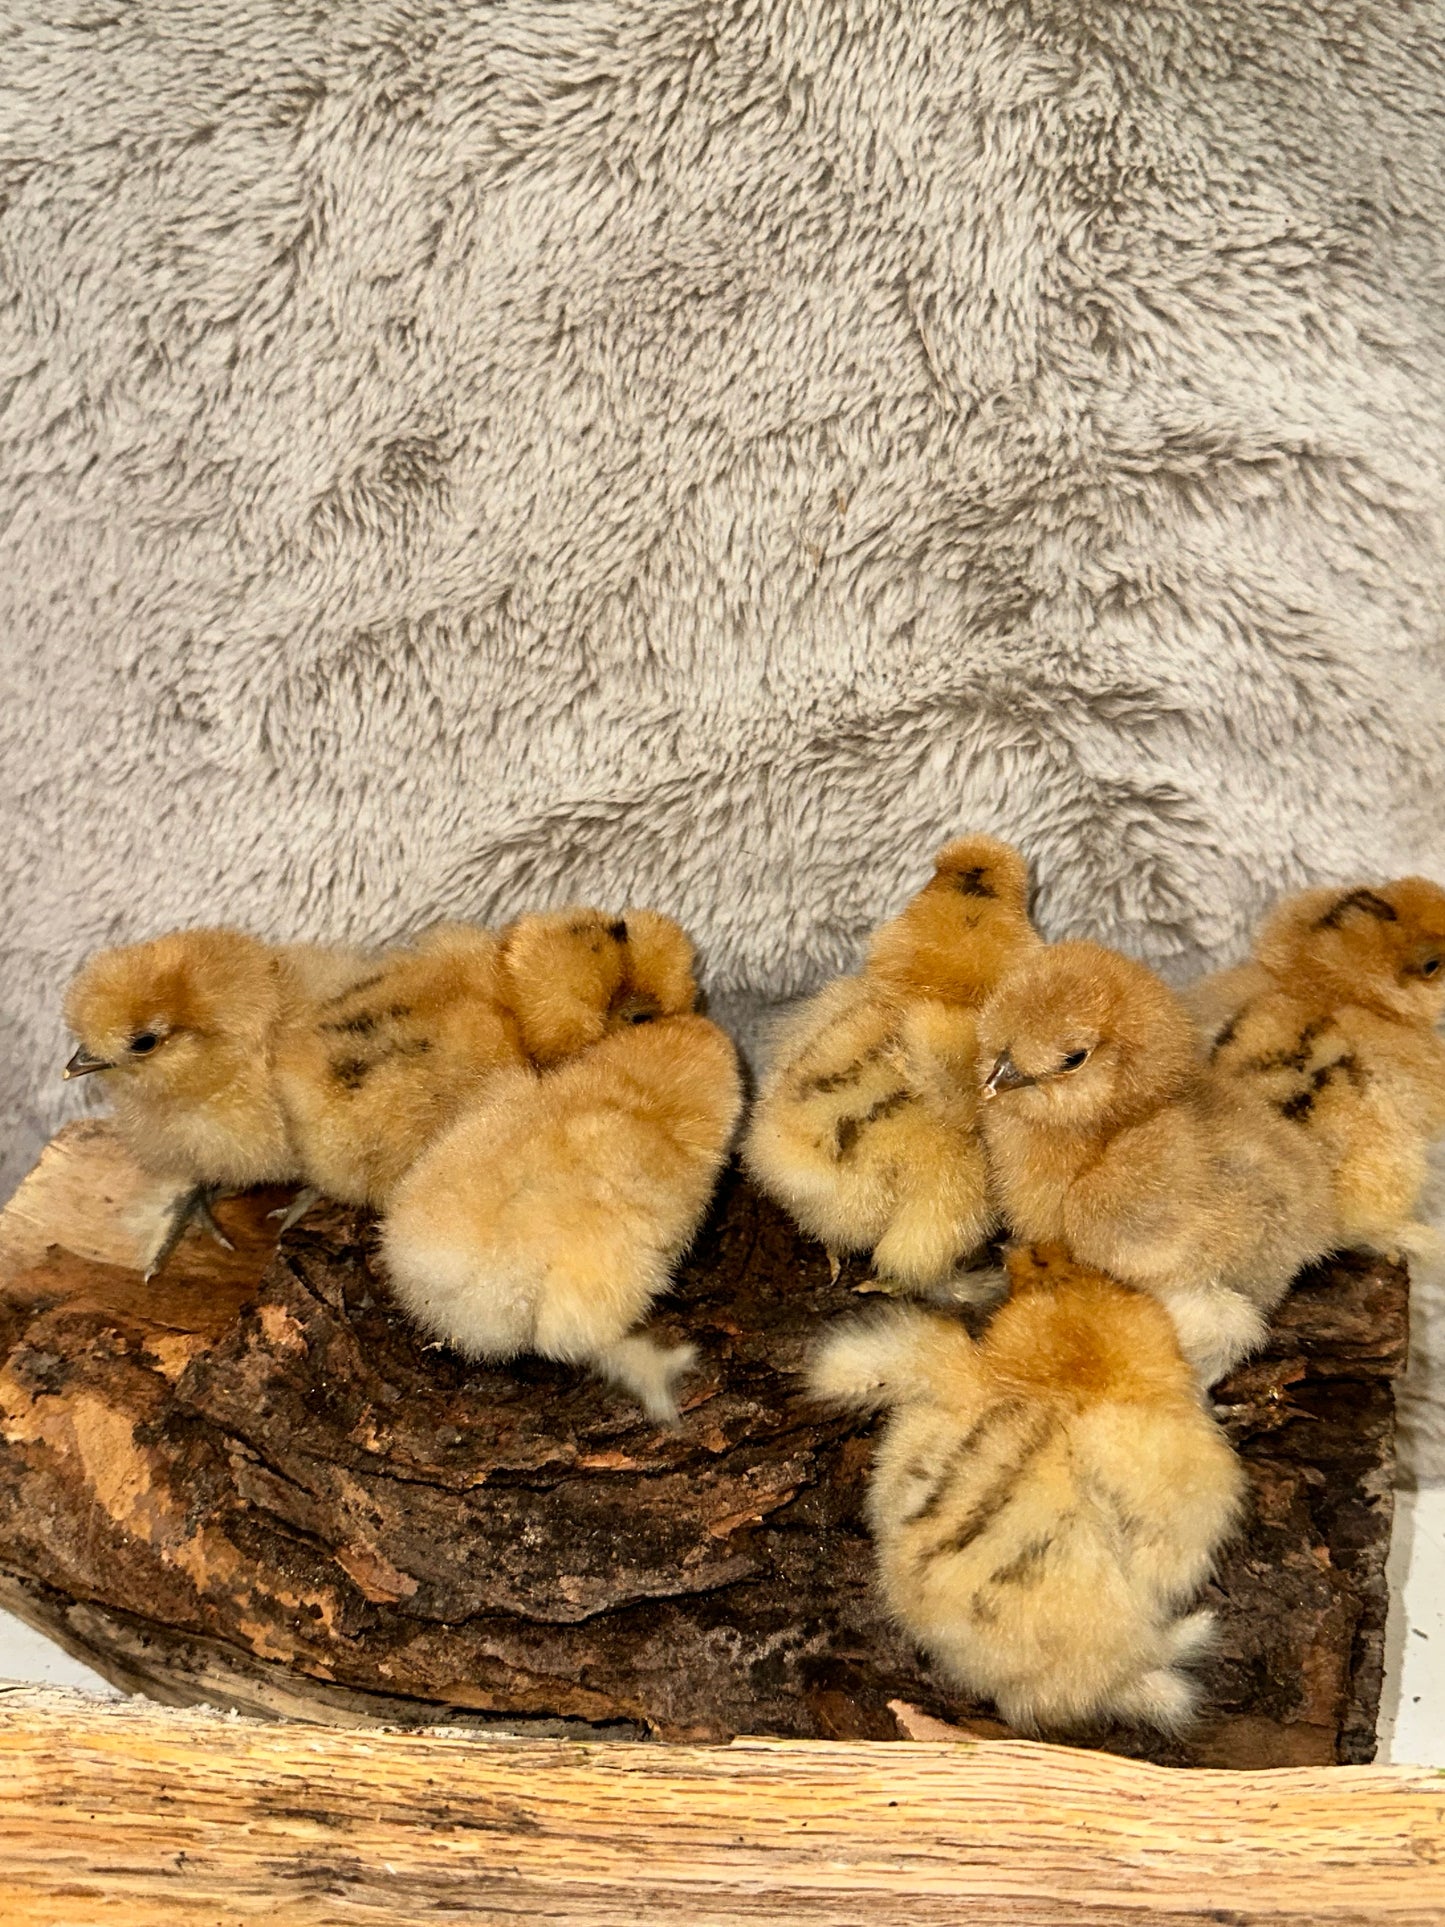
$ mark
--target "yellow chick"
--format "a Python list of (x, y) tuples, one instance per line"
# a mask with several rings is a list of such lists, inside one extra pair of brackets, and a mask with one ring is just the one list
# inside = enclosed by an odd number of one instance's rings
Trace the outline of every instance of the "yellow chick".
[(1445, 1009), (1445, 888), (1410, 876), (1375, 888), (1313, 889), (1286, 900), (1265, 920), (1251, 965), (1207, 979), (1189, 994), (1190, 1007), (1207, 1035), (1209, 1059), (1217, 1070), (1253, 1086), (1320, 1148), (1329, 1168), (1341, 1242), (1437, 1257), (1439, 1237), (1416, 1219), (1430, 1142), (1445, 1131), (1445, 1045), (1436, 1028)]
[(976, 1065), (977, 1012), (1010, 963), (1040, 944), (1028, 916), (1028, 874), (1020, 854), (992, 837), (973, 835), (940, 850), (932, 879), (902, 912), (874, 933), (862, 974), (835, 981), (809, 1003), (781, 1033), (772, 1066), (762, 1085), (743, 1152), (757, 1182), (830, 1251), (870, 1251), (877, 1276), (903, 1289), (948, 1294), (958, 1289), (957, 1273), (997, 1226), (979, 1134)]
[(121, 1135), (146, 1170), (175, 1183), (178, 1195), (167, 1232), (148, 1263), (148, 1278), (162, 1267), (194, 1215), (225, 1243), (209, 1209), (218, 1192), (295, 1179), (302, 1173), (272, 1069), (276, 1038), (314, 996), (366, 968), (362, 953), (309, 946), (271, 946), (230, 928), (179, 931), (152, 941), (99, 953), (80, 970), (66, 995), (65, 1019), (80, 1043), (64, 1075), (103, 1074)]
[(525, 1061), (520, 1025), (506, 1003), (501, 942), (492, 932), (462, 924), (442, 924), (410, 946), (386, 950), (372, 959), (370, 968), (332, 994), (315, 999), (282, 1028), (275, 1051), (275, 1084), (291, 1134), (297, 1168), (308, 1187), (287, 1215), (293, 1220), (317, 1195), (381, 1209), (418, 1155), (474, 1101), (495, 1073)]
[(526, 1053), (539, 1068), (553, 1065), (635, 1021), (692, 1011), (697, 997), (691, 945), (673, 921), (657, 911), (633, 908), (616, 917), (591, 907), (530, 914), (503, 931), (501, 953), (503, 995), (516, 1018)]
[(867, 1505), (882, 1593), (894, 1617), (960, 1690), (993, 1699), (1006, 1723), (1022, 1732), (1067, 1732), (1114, 1720), (1177, 1732), (1193, 1714), (1197, 1689), (1180, 1667), (1209, 1646), (1213, 1616), (1189, 1611), (1241, 1509), (1243, 1481), (1239, 1463), (1201, 1401), (1168, 1316), (1154, 1300), (1074, 1263), (1056, 1250), (1009, 1254), (1012, 1296), (977, 1342), (945, 1314), (907, 1308), (826, 1340), (812, 1368), (812, 1389), (829, 1402), (892, 1413), (875, 1455)]
[(1173, 1315), (1183, 1349), (1209, 1385), (1262, 1340), (1266, 1318), (1299, 1270), (1337, 1244), (1324, 1159), (1258, 1093), (1203, 1066), (1187, 1012), (1178, 997), (1145, 966), (1092, 943), (1070, 942), (1046, 948), (1019, 964), (991, 998), (980, 1020), (984, 1131), (994, 1186), (1004, 1215), (1019, 1240), (1063, 1244), (1078, 1260), (1159, 1295)]
[(425, 1332), (469, 1357), (503, 1361), (524, 1352), (591, 1368), (634, 1394), (652, 1420), (668, 1423), (677, 1416), (676, 1385), (696, 1357), (690, 1344), (666, 1348), (635, 1328), (670, 1282), (674, 1265), (701, 1223), (731, 1141), (743, 1099), (736, 1054), (726, 1034), (699, 1015), (655, 1013), (647, 1006), (677, 993), (687, 941), (674, 925), (667, 944), (657, 919), (652, 972), (638, 971), (630, 995), (637, 1000), (624, 1026), (552, 1071), (517, 1070), (496, 1081), (491, 1094), (424, 1155), (399, 1189), (384, 1223), (383, 1252), (399, 1301)]

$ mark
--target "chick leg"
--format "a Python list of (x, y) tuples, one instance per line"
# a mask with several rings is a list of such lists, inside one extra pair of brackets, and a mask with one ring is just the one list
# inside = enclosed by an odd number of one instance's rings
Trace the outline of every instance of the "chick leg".
[(697, 1348), (688, 1342), (665, 1348), (645, 1334), (633, 1333), (598, 1351), (593, 1361), (601, 1376), (634, 1394), (651, 1420), (659, 1424), (676, 1424), (679, 1417), (676, 1390), (679, 1380), (696, 1364)]
[(179, 1196), (165, 1234), (145, 1271), (145, 1279), (149, 1281), (156, 1277), (168, 1262), (193, 1218), (226, 1250), (233, 1250), (234, 1246), (216, 1221), (211, 1208), (213, 1199), (218, 1193), (218, 1187), (199, 1185)]
[(267, 1213), (268, 1219), (279, 1220), (278, 1235), (283, 1234), (298, 1222), (322, 1196), (321, 1191), (308, 1186), (298, 1191), (290, 1204)]

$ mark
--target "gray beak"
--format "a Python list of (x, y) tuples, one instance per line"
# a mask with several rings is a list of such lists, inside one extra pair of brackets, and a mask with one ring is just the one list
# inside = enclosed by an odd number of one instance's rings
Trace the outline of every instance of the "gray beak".
[(982, 1088), (984, 1098), (993, 1098), (1002, 1092), (1036, 1084), (1036, 1078), (1021, 1071), (1006, 1049), (997, 1059)]
[(76, 1050), (63, 1069), (62, 1078), (66, 1080), (115, 1067), (109, 1061), (100, 1059), (94, 1056), (83, 1045)]

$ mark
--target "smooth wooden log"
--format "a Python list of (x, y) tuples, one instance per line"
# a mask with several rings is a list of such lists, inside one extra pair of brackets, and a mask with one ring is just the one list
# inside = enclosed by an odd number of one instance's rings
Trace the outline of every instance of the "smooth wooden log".
[(410, 1927), (432, 1918), (466, 1922), (565, 1921), (572, 1927), (634, 1927), (638, 1921), (708, 1927), (772, 1920), (838, 1926), (1133, 1927), (1142, 1921), (1238, 1927), (1435, 1927), (1445, 1916), (1445, 1779), (1428, 1769), (1318, 1769), (1180, 1774), (1100, 1754), (1020, 1742), (880, 1745), (749, 1741), (722, 1748), (597, 1745), (336, 1731), (28, 1696), (25, 1704), (0, 1702), (0, 1915), (10, 1927), (142, 1927), (142, 1923), (306, 1923), (308, 1927)]
[[(0, 1598), (122, 1684), (177, 1703), (202, 1701), (337, 1723), (464, 1719), (555, 1732), (581, 1721), (606, 1734), (718, 1741), (743, 1733), (864, 1740), (900, 1737), (899, 1702), (987, 1737), (1004, 1732), (988, 1710), (950, 1697), (876, 1605), (861, 1507), (871, 1449), (868, 1424), (820, 1412), (803, 1394), (797, 1372), (822, 1322), (857, 1308), (858, 1269), (831, 1281), (824, 1257), (734, 1174), (658, 1322), (665, 1336), (692, 1336), (704, 1356), (680, 1429), (657, 1430), (611, 1388), (536, 1361), (487, 1372), (420, 1344), (390, 1303), (365, 1215), (321, 1206), (276, 1249), (261, 1193), (221, 1205), (236, 1253), (190, 1237), (163, 1278), (144, 1286), (124, 1229), (143, 1185), (104, 1125), (63, 1132), (0, 1222)], [(1390, 1507), (1392, 1376), (1404, 1361), (1407, 1283), (1402, 1268), (1348, 1257), (1304, 1279), (1282, 1313), (1272, 1347), (1221, 1389), (1221, 1411), (1251, 1474), (1253, 1516), (1211, 1590), (1222, 1624), (1200, 1727), (1178, 1745), (1119, 1730), (1096, 1743), (1171, 1764), (1258, 1766), (1369, 1759), (1379, 1696)]]

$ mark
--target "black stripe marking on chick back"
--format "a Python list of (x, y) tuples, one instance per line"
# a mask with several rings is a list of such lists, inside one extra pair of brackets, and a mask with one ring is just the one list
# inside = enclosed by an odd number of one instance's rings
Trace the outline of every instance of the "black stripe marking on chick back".
[(1094, 1501), (1111, 1519), (1119, 1537), (1125, 1546), (1132, 1548), (1142, 1539), (1154, 1536), (1147, 1522), (1138, 1515), (1118, 1491), (1097, 1476), (1085, 1475), (1081, 1482), (1084, 1489)]
[(1337, 1075), (1343, 1075), (1354, 1088), (1361, 1088), (1368, 1080), (1354, 1053), (1347, 1052), (1330, 1063), (1319, 1067), (1312, 1073), (1309, 1086), (1278, 1106), (1280, 1114), (1291, 1121), (1303, 1121), (1311, 1115), (1316, 1095), (1334, 1082)]
[(1054, 1542), (1051, 1533), (1027, 1542), (1014, 1558), (991, 1573), (989, 1584), (1030, 1588), (1043, 1580), (1046, 1558)]
[(988, 1409), (950, 1451), (939, 1468), (933, 1484), (921, 1504), (904, 1517), (903, 1523), (914, 1523), (933, 1516), (965, 1459), (977, 1452), (983, 1440), (992, 1432), (1021, 1414), (1025, 1408), (1021, 1399), (1002, 1399)]
[(1337, 929), (1351, 910), (1357, 909), (1367, 915), (1383, 922), (1397, 922), (1399, 917), (1394, 907), (1376, 893), (1365, 887), (1350, 892), (1339, 899), (1316, 923), (1316, 929)]
[(331, 1060), (330, 1069), (334, 1080), (345, 1089), (352, 1091), (359, 1090), (371, 1072), (392, 1059), (424, 1056), (432, 1051), (431, 1039), (424, 1037), (390, 1042), (369, 1057), (351, 1056)]
[(1208, 1061), (1213, 1062), (1218, 1056), (1236, 1037), (1239, 1027), (1249, 1008), (1246, 1004), (1230, 1018), (1214, 1037), (1208, 1056)]
[(906, 1091), (898, 1091), (876, 1101), (862, 1116), (846, 1116), (839, 1121), (835, 1129), (835, 1157), (841, 1161), (851, 1153), (863, 1131), (869, 1126), (895, 1113), (912, 1102), (912, 1095)]
[(398, 1001), (382, 1011), (361, 1011), (348, 1017), (335, 1019), (322, 1024), (321, 1028), (326, 1032), (361, 1037), (371, 1036), (385, 1021), (402, 1021), (411, 1016), (413, 1006)]
[(927, 1556), (932, 1560), (946, 1553), (963, 1552), (980, 1537), (1008, 1506), (1015, 1496), (1018, 1481), (1055, 1432), (1058, 1422), (1054, 1414), (1041, 1415), (1041, 1421), (1017, 1458), (998, 1473), (952, 1533), (932, 1548)]
[(384, 973), (378, 973), (347, 986), (342, 990), (324, 1001), (322, 1009), (331, 1009), (352, 997), (373, 989), (384, 981)]
[(1322, 1016), (1305, 1026), (1290, 1049), (1256, 1057), (1248, 1061), (1247, 1068), (1252, 1071), (1290, 1070), (1303, 1071), (1307, 1067), (1316, 1039), (1329, 1027), (1330, 1019)]
[(795, 1094), (800, 1099), (816, 1094), (824, 1095), (833, 1093), (859, 1081), (865, 1069), (882, 1058), (893, 1045), (892, 1034), (860, 1053), (854, 1062), (843, 1070), (811, 1076), (795, 1072), (793, 1086)]
[(996, 890), (985, 880), (989, 874), (986, 866), (977, 866), (957, 872), (952, 880), (958, 893), (968, 897), (994, 899), (997, 895)]

